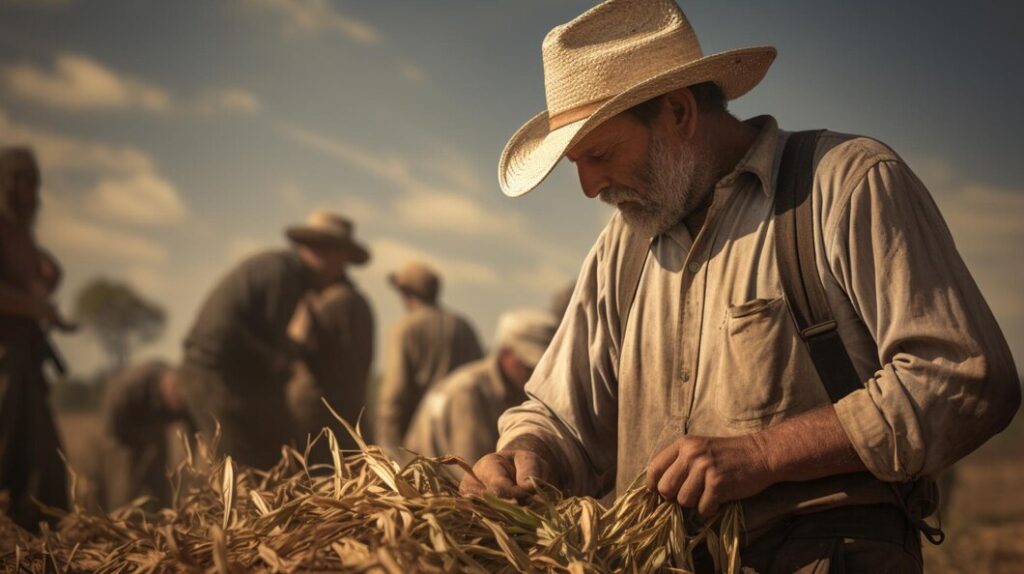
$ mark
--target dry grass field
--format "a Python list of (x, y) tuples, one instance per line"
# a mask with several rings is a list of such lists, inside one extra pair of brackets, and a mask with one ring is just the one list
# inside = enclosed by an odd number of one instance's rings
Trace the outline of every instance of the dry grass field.
[[(1024, 572), (1024, 419), (1019, 416), (1009, 429), (963, 461), (956, 467), (955, 486), (944, 523), (948, 540), (937, 548), (925, 543), (926, 573), (1001, 573)], [(90, 413), (65, 413), (58, 418), (69, 460), (74, 467), (86, 473), (94, 464), (91, 444), (101, 431), (98, 417)]]

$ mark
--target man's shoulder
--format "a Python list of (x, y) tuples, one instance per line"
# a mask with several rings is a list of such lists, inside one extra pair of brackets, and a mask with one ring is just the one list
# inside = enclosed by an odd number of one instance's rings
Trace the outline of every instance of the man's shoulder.
[(891, 147), (876, 139), (867, 136), (829, 131), (824, 131), (819, 139), (815, 157), (815, 176), (818, 181), (823, 192), (833, 191), (840, 192), (848, 190), (859, 183), (871, 168), (884, 161), (903, 161)]
[(243, 281), (262, 281), (277, 277), (281, 277), (295, 273), (301, 268), (301, 261), (295, 252), (287, 249), (270, 249), (247, 256), (234, 266), (225, 278), (226, 280)]
[(269, 249), (255, 253), (245, 258), (239, 263), (239, 267), (266, 269), (291, 269), (301, 264), (299, 257), (293, 250), (287, 249)]

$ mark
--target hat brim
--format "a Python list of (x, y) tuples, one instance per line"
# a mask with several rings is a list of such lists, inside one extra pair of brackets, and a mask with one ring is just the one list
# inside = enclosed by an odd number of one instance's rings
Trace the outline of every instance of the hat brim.
[(345, 250), (349, 258), (350, 263), (357, 265), (365, 265), (370, 259), (369, 251), (362, 245), (352, 240), (319, 230), (301, 226), (294, 226), (286, 229), (285, 234), (290, 240), (303, 244), (333, 244)]
[(502, 191), (509, 197), (518, 197), (532, 190), (544, 180), (567, 151), (601, 123), (638, 104), (676, 89), (705, 82), (713, 81), (720, 86), (728, 100), (736, 99), (749, 91), (762, 80), (776, 55), (774, 47), (755, 47), (720, 52), (679, 66), (631, 87), (601, 105), (591, 115), (553, 130), (549, 126), (549, 117), (546, 110), (529, 121), (510, 138), (499, 160), (498, 177)]

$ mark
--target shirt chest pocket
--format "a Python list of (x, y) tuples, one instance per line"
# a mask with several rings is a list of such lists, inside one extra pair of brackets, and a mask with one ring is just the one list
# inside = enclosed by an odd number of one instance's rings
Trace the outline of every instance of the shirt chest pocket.
[(747, 427), (765, 427), (784, 417), (788, 417), (828, 401), (812, 362), (791, 318), (785, 300), (781, 297), (767, 299), (758, 299), (727, 307), (721, 331), (720, 351), (717, 355), (712, 381), (715, 388), (714, 401), (718, 413), (731, 425)]

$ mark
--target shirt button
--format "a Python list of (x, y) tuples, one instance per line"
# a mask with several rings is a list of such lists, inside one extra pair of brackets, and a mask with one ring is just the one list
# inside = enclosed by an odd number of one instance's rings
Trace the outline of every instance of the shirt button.
[(701, 266), (701, 263), (695, 261), (688, 264), (688, 268), (691, 273), (696, 273), (700, 270)]
[(680, 381), (685, 382), (689, 380), (690, 375), (688, 370), (684, 368), (685, 369), (680, 369), (679, 374)]

